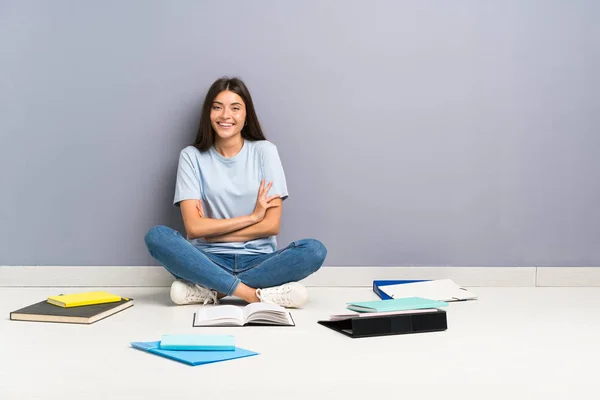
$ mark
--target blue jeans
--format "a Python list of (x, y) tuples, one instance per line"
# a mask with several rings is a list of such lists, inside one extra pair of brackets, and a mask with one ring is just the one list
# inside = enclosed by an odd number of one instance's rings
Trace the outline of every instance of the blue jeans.
[(251, 288), (266, 288), (281, 285), (285, 283), (302, 280), (318, 270), (324, 262), (327, 252), (326, 248), (320, 241), (313, 239), (304, 239), (293, 242), (285, 248), (266, 254), (218, 254), (205, 252), (195, 247), (177, 231), (166, 226), (155, 226), (149, 230), (145, 237), (145, 242), (150, 254), (173, 275), (177, 278), (190, 282), (198, 284), (226, 295), (231, 295), (241, 281)]

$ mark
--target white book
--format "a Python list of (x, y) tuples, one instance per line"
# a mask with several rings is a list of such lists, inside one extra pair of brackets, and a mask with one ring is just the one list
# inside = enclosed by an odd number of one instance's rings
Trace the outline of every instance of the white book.
[(249, 304), (246, 306), (225, 305), (205, 306), (201, 307), (194, 313), (193, 324), (194, 327), (212, 326), (234, 326), (257, 325), (266, 325), (295, 326), (294, 321), (289, 311), (278, 305), (257, 302)]
[(419, 297), (429, 299), (449, 302), (456, 301), (477, 299), (477, 295), (468, 291), (449, 279), (437, 280), (391, 285), (380, 286), (378, 289), (394, 299), (409, 297)]

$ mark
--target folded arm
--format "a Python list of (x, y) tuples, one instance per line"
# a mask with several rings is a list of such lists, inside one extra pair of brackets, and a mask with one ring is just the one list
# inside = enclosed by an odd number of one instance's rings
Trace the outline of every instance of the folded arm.
[(217, 219), (207, 218), (200, 214), (198, 208), (199, 200), (183, 200), (180, 204), (181, 211), (185, 229), (189, 239), (204, 238), (215, 236), (223, 235), (243, 229), (255, 224), (259, 221), (253, 214), (249, 215), (226, 219)]
[(181, 210), (186, 231), (190, 239), (201, 238), (213, 242), (224, 242), (245, 241), (260, 237), (270, 236), (278, 233), (282, 200), (278, 194), (267, 197), (268, 192), (272, 186), (272, 182), (266, 184), (262, 179), (258, 192), (257, 200), (254, 211), (250, 215), (224, 219), (214, 219), (205, 217), (200, 200), (185, 200), (180, 203)]
[(209, 237), (204, 238), (209, 242), (243, 242), (259, 238), (274, 236), (279, 234), (280, 223), (282, 210), (282, 200), (278, 198), (270, 201), (275, 206), (267, 210), (263, 220), (250, 226), (246, 227), (240, 229), (226, 234)]

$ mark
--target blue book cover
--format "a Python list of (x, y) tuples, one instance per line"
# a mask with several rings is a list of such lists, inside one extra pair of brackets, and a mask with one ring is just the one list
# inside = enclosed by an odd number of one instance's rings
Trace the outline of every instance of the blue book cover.
[(390, 285), (394, 285), (410, 283), (428, 281), (426, 280), (373, 280), (373, 291), (383, 300), (388, 300), (393, 298), (389, 296), (384, 292), (380, 290), (380, 287)]
[(161, 349), (170, 350), (183, 350), (226, 351), (233, 351), (236, 349), (234, 336), (230, 335), (208, 334), (166, 334), (162, 336), (159, 346)]
[(131, 345), (134, 348), (177, 361), (190, 365), (195, 366), (229, 360), (257, 355), (260, 353), (236, 347), (235, 351), (204, 351), (194, 350), (190, 351), (170, 350), (161, 349), (159, 340), (154, 342), (132, 342)]

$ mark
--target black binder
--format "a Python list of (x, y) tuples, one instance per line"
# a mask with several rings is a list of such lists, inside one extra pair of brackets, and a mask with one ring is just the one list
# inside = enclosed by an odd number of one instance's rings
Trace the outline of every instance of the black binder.
[(356, 317), (338, 320), (328, 320), (316, 321), (320, 324), (348, 336), (354, 338), (414, 333), (442, 331), (447, 330), (447, 322), (446, 311), (438, 309), (420, 313), (410, 313), (404, 314)]

